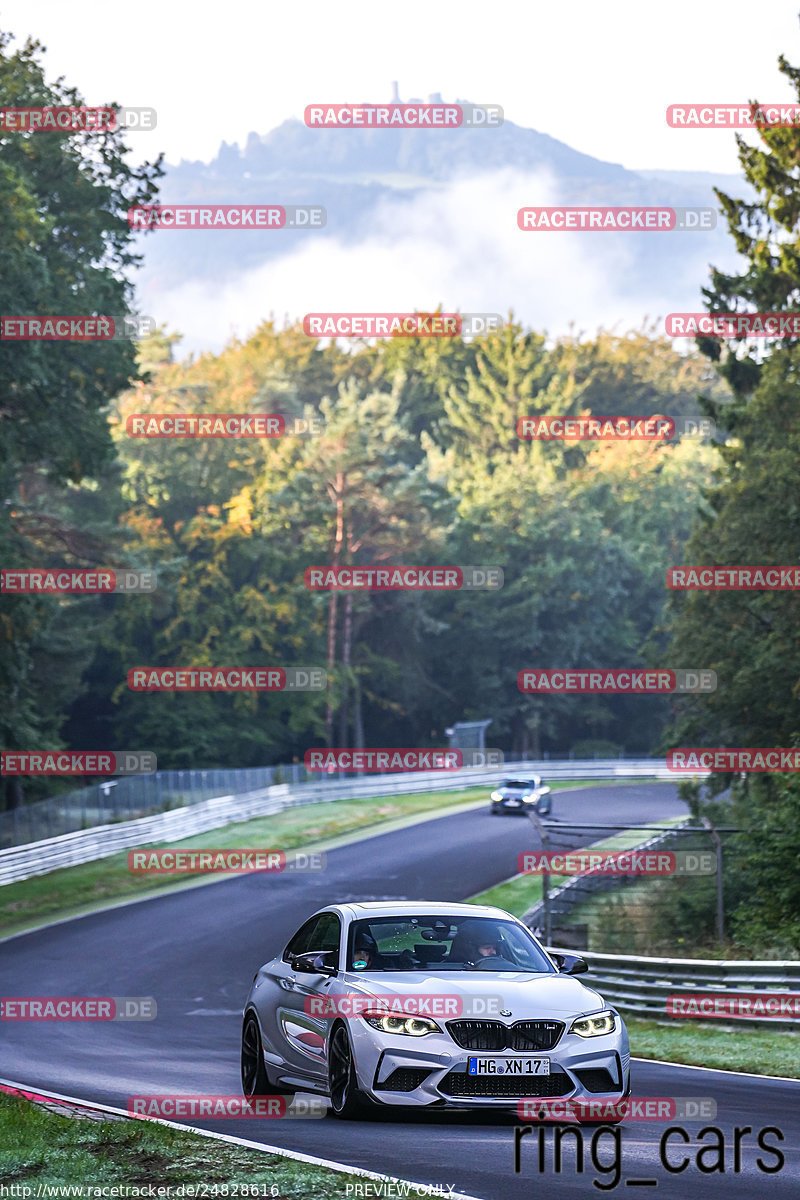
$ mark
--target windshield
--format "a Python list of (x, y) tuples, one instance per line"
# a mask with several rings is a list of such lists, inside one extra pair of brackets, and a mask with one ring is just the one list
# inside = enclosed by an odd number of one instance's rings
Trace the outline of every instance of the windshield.
[(537, 785), (535, 781), (529, 780), (509, 780), (500, 786), (507, 788), (516, 789), (528, 789), (535, 788)]
[(554, 973), (555, 969), (531, 935), (513, 922), (500, 919), (465, 916), (434, 916), (382, 917), (354, 922), (350, 929), (348, 945), (348, 969), (360, 972), (420, 971), (426, 974), (467, 970)]

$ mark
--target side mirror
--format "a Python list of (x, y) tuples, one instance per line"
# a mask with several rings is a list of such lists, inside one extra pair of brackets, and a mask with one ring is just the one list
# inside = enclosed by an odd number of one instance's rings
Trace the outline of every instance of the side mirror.
[(291, 964), (293, 969), (300, 973), (334, 976), (337, 974), (336, 960), (338, 956), (338, 951), (323, 951), (321, 952), (307, 952), (293, 957)]
[(577, 955), (549, 951), (551, 958), (555, 961), (560, 973), (575, 975), (588, 972), (589, 967), (585, 959)]

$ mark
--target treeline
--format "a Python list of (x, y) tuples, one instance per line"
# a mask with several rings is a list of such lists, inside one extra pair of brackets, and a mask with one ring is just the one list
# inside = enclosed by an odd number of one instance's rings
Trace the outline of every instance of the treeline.
[[(446, 745), (444, 729), (455, 721), (491, 717), (490, 741), (510, 751), (537, 753), (588, 742), (623, 748), (654, 749), (670, 703), (589, 697), (540, 699), (519, 693), (516, 674), (525, 667), (643, 665), (645, 643), (664, 610), (664, 570), (686, 537), (703, 484), (709, 482), (714, 451), (696, 440), (659, 444), (524, 443), (515, 435), (516, 418), (527, 413), (692, 413), (698, 389), (713, 382), (701, 359), (682, 360), (666, 342), (646, 334), (547, 344), (510, 320), (505, 332), (472, 342), (393, 340), (347, 353), (319, 347), (296, 327), (280, 330), (267, 323), (249, 340), (185, 365), (151, 361), (150, 379), (121, 394), (112, 407), (125, 507), (119, 514), (133, 560), (157, 567), (163, 584), (153, 598), (106, 599), (106, 628), (70, 733), (96, 739), (107, 714), (96, 698), (114, 691), (114, 737), (134, 731), (169, 764), (248, 765), (300, 756), (309, 745)], [(282, 665), (288, 662), (324, 666), (333, 680), (330, 695), (133, 695), (119, 685), (131, 665)], [(312, 593), (302, 583), (307, 566), (325, 564), (483, 564), (502, 567), (506, 585), (496, 593)], [(175, 412), (276, 412), (323, 425), (319, 436), (273, 440), (137, 439), (125, 434), (128, 416)]]
[[(654, 697), (535, 697), (519, 693), (516, 676), (522, 668), (640, 666), (666, 653), (654, 632), (665, 608), (665, 570), (688, 535), (702, 486), (710, 482), (714, 450), (697, 439), (623, 444), (521, 442), (514, 429), (518, 415), (546, 413), (696, 414), (696, 393), (715, 384), (700, 357), (682, 358), (652, 333), (547, 342), (510, 320), (505, 332), (479, 340), (389, 341), (346, 352), (318, 345), (297, 327), (262, 326), (250, 340), (186, 363), (171, 362), (171, 340), (158, 335), (141, 346), (143, 379), (114, 398), (109, 413), (118, 461), (102, 485), (85, 479), (79, 491), (85, 529), (91, 507), (115, 530), (114, 561), (157, 570), (159, 585), (155, 593), (54, 601), (68, 612), (78, 693), (65, 707), (61, 736), (72, 747), (144, 747), (155, 751), (163, 767), (248, 766), (299, 758), (310, 745), (442, 745), (453, 721), (492, 717), (489, 742), (512, 752), (656, 750), (673, 701)], [(307, 566), (327, 564), (485, 564), (502, 567), (506, 585), (498, 592), (315, 593), (303, 586)], [(288, 666), (324, 666), (332, 682), (330, 693), (141, 693), (128, 690), (125, 677), (132, 667)], [(127, 435), (129, 416), (177, 413), (274, 413), (303, 419), (320, 434), (276, 439), (147, 439)], [(51, 547), (48, 565), (85, 565), (86, 556)], [(97, 524), (97, 551), (109, 552)], [(70, 498), (60, 496), (62, 521)]]

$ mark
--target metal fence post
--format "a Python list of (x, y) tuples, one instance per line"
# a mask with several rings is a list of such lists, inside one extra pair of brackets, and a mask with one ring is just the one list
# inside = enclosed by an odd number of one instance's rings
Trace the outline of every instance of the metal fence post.
[[(544, 946), (550, 946), (552, 936), (549, 885), (549, 872), (545, 871), (542, 875), (542, 899), (544, 919)], [(550, 835), (543, 825), (534, 811), (530, 810), (527, 814), (538, 832), (543, 849), (546, 854), (549, 843)]]
[(715, 846), (717, 871), (716, 888), (716, 913), (717, 939), (720, 946), (724, 944), (724, 902), (722, 869), (723, 863), (722, 841), (720, 836), (708, 817), (703, 816), (700, 821), (709, 831)]

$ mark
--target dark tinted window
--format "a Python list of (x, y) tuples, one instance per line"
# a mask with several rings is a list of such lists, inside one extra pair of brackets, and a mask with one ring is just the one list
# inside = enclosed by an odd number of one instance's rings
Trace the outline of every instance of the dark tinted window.
[(340, 922), (338, 916), (334, 913), (323, 913), (315, 916), (305, 923), (289, 942), (283, 956), (284, 960), (288, 961), (292, 956), (308, 952), (319, 952), (327, 950), (338, 951), (340, 942)]
[[(521, 971), (552, 974), (555, 968), (529, 932), (515, 923), (498, 918), (454, 916), (407, 916), (381, 917), (356, 921), (351, 925), (348, 962), (355, 961), (355, 947), (361, 943), (373, 947), (373, 962), (367, 970), (394, 971), (421, 971), (429, 974), (468, 969), (469, 965), (483, 961), (483, 968), (499, 971)], [(481, 954), (481, 946), (492, 949), (493, 953)]]

